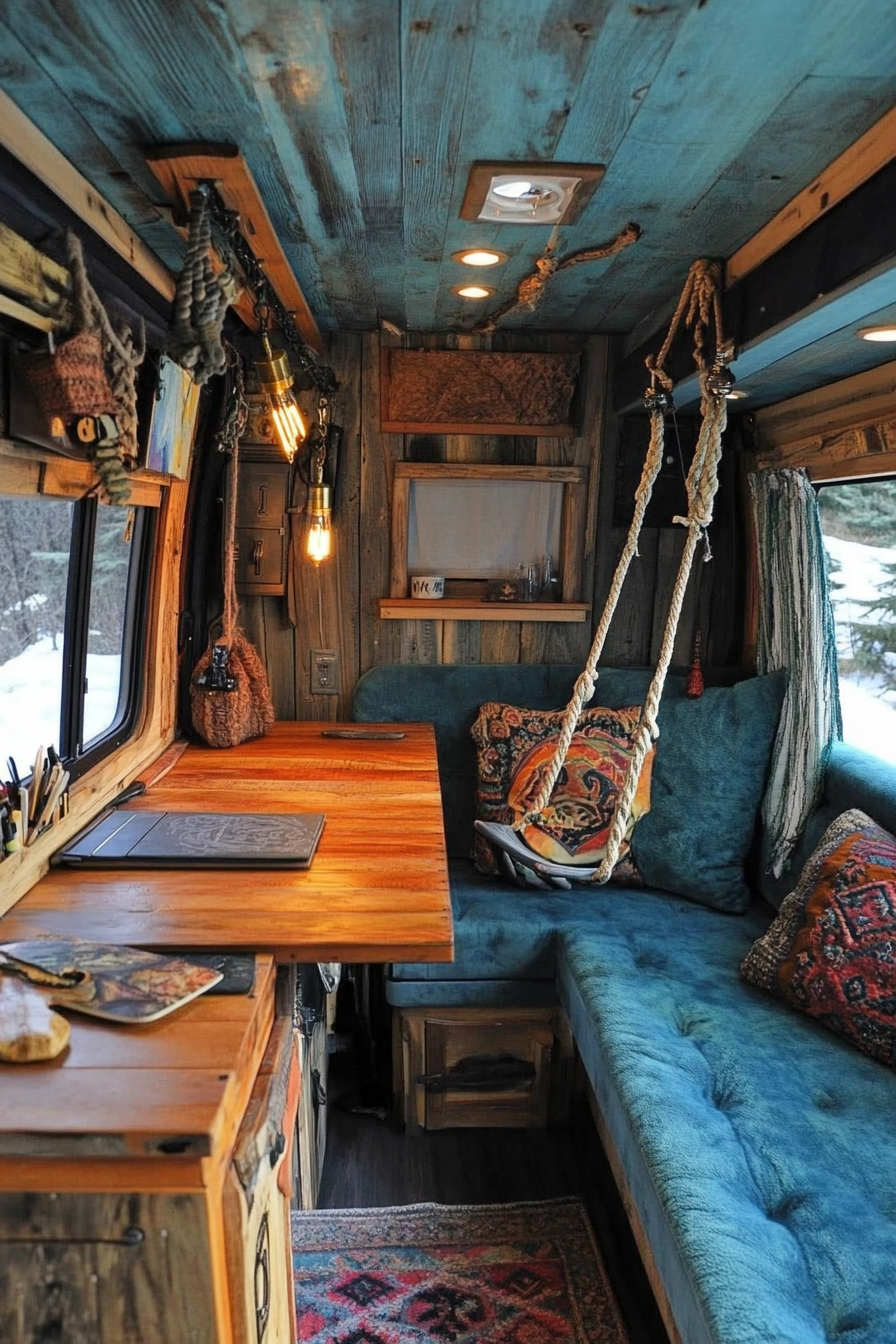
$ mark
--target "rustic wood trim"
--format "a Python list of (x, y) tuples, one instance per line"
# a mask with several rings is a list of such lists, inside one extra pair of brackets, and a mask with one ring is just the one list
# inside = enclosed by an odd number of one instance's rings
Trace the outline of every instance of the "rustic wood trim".
[(560, 559), (561, 599), (564, 603), (576, 602), (580, 599), (582, 566), (585, 546), (585, 524), (588, 500), (586, 482), (568, 485), (564, 492), (561, 525)]
[(424, 434), (431, 433), (446, 434), (514, 436), (523, 434), (536, 437), (573, 438), (578, 434), (575, 426), (569, 423), (549, 425), (494, 422), (422, 422), (391, 419), (382, 423), (383, 432), (411, 434)]
[(759, 565), (758, 544), (748, 475), (756, 469), (755, 454), (747, 449), (739, 455), (738, 467), (739, 473), (741, 520), (746, 550), (744, 569), (744, 612), (742, 661), (745, 666), (755, 670), (758, 648), (759, 608)]
[(379, 600), (379, 614), (381, 619), (414, 621), (424, 619), (459, 621), (514, 621), (580, 623), (585, 621), (590, 610), (589, 604), (579, 602), (541, 603), (489, 602), (455, 598), (425, 600), (402, 597), (390, 597)]
[(727, 261), (725, 276), (726, 286), (731, 286), (784, 246), (888, 163), (896, 156), (896, 107), (894, 107), (820, 174), (810, 185), (800, 192)]
[[(287, 259), (247, 163), (235, 145), (189, 142), (178, 144), (155, 145), (146, 149), (145, 156), (148, 166), (163, 187), (182, 219), (188, 214), (190, 190), (201, 180), (213, 180), (226, 207), (239, 213), (240, 231), (252, 247), (280, 301), (292, 315), (303, 339), (318, 354), (322, 349), (322, 339), (316, 321)], [(258, 330), (258, 320), (251, 311), (250, 303), (248, 313), (244, 305), (240, 315), (253, 330)]]
[(602, 1146), (604, 1150), (637, 1246), (647, 1278), (668, 1336), (669, 1344), (683, 1344), (659, 1270), (654, 1258), (649, 1239), (639, 1214), (623, 1165), (608, 1127), (605, 1121), (591, 1083), (587, 1080), (586, 1093), (593, 1120)]
[(175, 481), (165, 493), (161, 505), (156, 555), (150, 595), (150, 614), (145, 653), (148, 672), (142, 718), (131, 741), (74, 782), (70, 790), (69, 815), (49, 829), (29, 847), (7, 857), (3, 865), (3, 881), (0, 896), (0, 915), (11, 909), (34, 884), (48, 872), (50, 856), (143, 771), (172, 742), (175, 732), (177, 683), (177, 616), (188, 482)]
[(0, 314), (37, 330), (45, 332), (53, 331), (60, 324), (60, 319), (38, 313), (28, 306), (0, 292)]
[(399, 462), (395, 464), (395, 482), (401, 480), (464, 479), (536, 481), (558, 483), (585, 485), (588, 479), (588, 468), (572, 466), (559, 466), (471, 463), (467, 462), (433, 463)]
[(810, 451), (818, 447), (824, 437), (896, 419), (896, 361), (892, 361), (758, 411), (754, 413), (761, 465), (772, 451), (792, 446), (801, 446)]
[(0, 142), (120, 256), (124, 259), (168, 302), (174, 298), (175, 285), (173, 277), (157, 256), (147, 247), (116, 210), (25, 115), (5, 92), (0, 89)]

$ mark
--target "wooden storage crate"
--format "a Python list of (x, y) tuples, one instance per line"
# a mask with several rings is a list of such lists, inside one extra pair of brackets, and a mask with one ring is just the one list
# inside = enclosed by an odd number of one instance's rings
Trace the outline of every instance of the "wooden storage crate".
[(564, 1119), (568, 1106), (568, 1081), (572, 1058), (571, 1035), (560, 1008), (436, 1008), (400, 1009), (394, 1015), (393, 1073), (395, 1109), (409, 1134), (425, 1128), (493, 1126), (502, 1127), (539, 1127)]

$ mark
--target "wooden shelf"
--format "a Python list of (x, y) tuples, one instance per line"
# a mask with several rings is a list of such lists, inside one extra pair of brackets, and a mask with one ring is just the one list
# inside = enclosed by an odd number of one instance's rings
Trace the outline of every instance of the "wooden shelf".
[(590, 611), (590, 605), (585, 603), (513, 602), (490, 602), (461, 598), (448, 598), (431, 600), (407, 598), (384, 598), (379, 601), (380, 619), (401, 620), (431, 619), (452, 620), (552, 622), (580, 623), (585, 621)]

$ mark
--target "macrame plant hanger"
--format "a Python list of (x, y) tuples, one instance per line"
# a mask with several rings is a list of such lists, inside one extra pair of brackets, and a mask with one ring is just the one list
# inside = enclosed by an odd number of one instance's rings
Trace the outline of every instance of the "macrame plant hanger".
[[(604, 859), (589, 881), (604, 885), (612, 874), (628, 826), (642, 766), (659, 732), (656, 715), (671, 659), (686, 588), (696, 551), (710, 524), (717, 487), (722, 435), (727, 422), (726, 396), (735, 381), (727, 366), (734, 352), (723, 336), (721, 305), (721, 268), (717, 262), (700, 258), (692, 264), (660, 354), (646, 360), (651, 382), (643, 400), (650, 414), (650, 440), (638, 488), (631, 527), (618, 562), (586, 665), (576, 682), (562, 720), (555, 754), (545, 770), (533, 805), (512, 824), (517, 832), (538, 819), (546, 806), (564, 762), (585, 704), (592, 698), (598, 673), (597, 666), (630, 564), (637, 551), (638, 540), (653, 487), (663, 461), (665, 413), (673, 409), (672, 381), (664, 367), (671, 345), (682, 319), (694, 332), (694, 355), (700, 378), (702, 424), (686, 483), (688, 515), (672, 519), (688, 531), (670, 603), (658, 662), (642, 708), (625, 782), (618, 793)], [(541, 876), (549, 875), (542, 859), (533, 853), (532, 869)], [(707, 349), (710, 324), (714, 325), (714, 357), (710, 365)]]

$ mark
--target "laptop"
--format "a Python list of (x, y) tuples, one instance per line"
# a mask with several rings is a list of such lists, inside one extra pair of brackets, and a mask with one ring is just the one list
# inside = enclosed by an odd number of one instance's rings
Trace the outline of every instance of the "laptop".
[(53, 857), (54, 864), (94, 867), (292, 869), (307, 869), (310, 865), (326, 820), (324, 814), (155, 812), (151, 811), (115, 811), (102, 816)]

